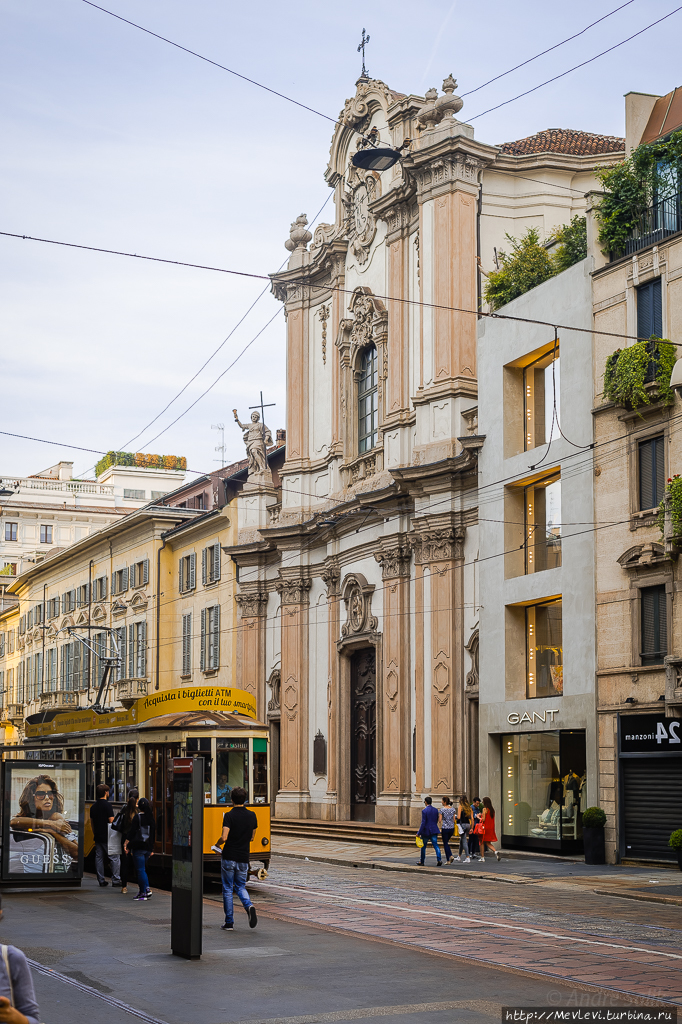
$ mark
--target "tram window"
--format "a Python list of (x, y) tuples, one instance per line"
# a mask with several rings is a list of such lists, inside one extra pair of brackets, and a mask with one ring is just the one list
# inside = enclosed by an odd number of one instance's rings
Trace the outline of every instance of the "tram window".
[(88, 748), (86, 752), (86, 800), (91, 801), (95, 799), (95, 783), (94, 760), (94, 748)]
[(236, 787), (243, 787), (248, 793), (249, 787), (248, 748), (248, 740), (239, 740), (217, 739), (217, 804), (226, 804), (231, 802), (231, 791)]
[[(267, 752), (258, 752), (254, 750), (253, 757), (253, 773), (254, 795), (254, 803), (266, 804), (268, 791), (267, 780)], [(254, 746), (257, 741), (254, 740)]]
[(211, 803), (211, 769), (212, 765), (211, 746), (211, 738), (188, 738), (186, 747), (188, 755), (201, 755), (204, 759), (204, 797), (205, 803)]

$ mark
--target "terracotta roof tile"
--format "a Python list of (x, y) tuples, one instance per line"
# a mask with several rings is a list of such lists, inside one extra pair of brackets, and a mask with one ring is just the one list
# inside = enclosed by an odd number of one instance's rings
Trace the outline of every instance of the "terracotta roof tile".
[(608, 136), (567, 129), (547, 129), (531, 136), (501, 145), (501, 153), (517, 156), (544, 153), (560, 153), (581, 156), (623, 152), (625, 147), (625, 138)]

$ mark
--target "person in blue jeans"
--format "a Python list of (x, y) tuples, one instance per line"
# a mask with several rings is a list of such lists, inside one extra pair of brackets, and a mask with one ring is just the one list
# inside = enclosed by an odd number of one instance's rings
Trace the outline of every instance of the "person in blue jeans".
[(131, 822), (128, 834), (129, 838), (124, 842), (124, 849), (126, 853), (131, 850), (135, 865), (139, 889), (138, 894), (133, 898), (137, 901), (145, 901), (152, 897), (146, 869), (148, 860), (152, 854), (155, 841), (155, 824), (152, 808), (147, 798), (140, 798), (137, 804), (137, 810)]
[(250, 899), (246, 886), (248, 874), (250, 845), (256, 833), (258, 821), (254, 812), (244, 807), (247, 795), (242, 787), (234, 787), (231, 792), (233, 807), (224, 814), (222, 834), (216, 845), (216, 849), (222, 845), (221, 875), (225, 921), (221, 928), (225, 930), (234, 930), (233, 901), (233, 893), (236, 892), (249, 918), (249, 927), (254, 928), (257, 923), (257, 912)]
[(422, 819), (418, 834), (423, 840), (424, 844), (421, 848), (419, 866), (424, 866), (426, 850), (429, 841), (431, 842), (436, 853), (438, 867), (442, 866), (442, 862), (440, 850), (437, 842), (439, 831), (438, 823), (439, 813), (437, 809), (432, 806), (432, 798), (428, 796), (424, 800), (425, 806), (422, 812)]

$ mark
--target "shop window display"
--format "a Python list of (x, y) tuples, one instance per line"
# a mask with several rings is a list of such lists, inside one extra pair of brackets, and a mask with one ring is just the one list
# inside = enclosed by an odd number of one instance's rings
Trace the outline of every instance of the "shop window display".
[(560, 599), (528, 607), (526, 613), (527, 659), (527, 698), (558, 696), (563, 695), (562, 603)]
[(581, 730), (508, 734), (502, 737), (503, 811), (502, 833), (504, 845), (537, 846), (546, 845), (555, 850), (563, 844), (568, 849), (582, 837), (582, 813), (586, 806), (587, 793), (586, 780), (585, 736)]

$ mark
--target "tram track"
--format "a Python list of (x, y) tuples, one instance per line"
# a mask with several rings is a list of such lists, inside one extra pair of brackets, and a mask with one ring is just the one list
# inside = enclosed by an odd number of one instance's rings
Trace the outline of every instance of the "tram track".
[(113, 1008), (118, 1009), (148, 1024), (167, 1024), (167, 1022), (155, 1017), (93, 987), (80, 982), (66, 974), (57, 971), (34, 960), (26, 958), (31, 970), (76, 989), (83, 993), (101, 1000)]

